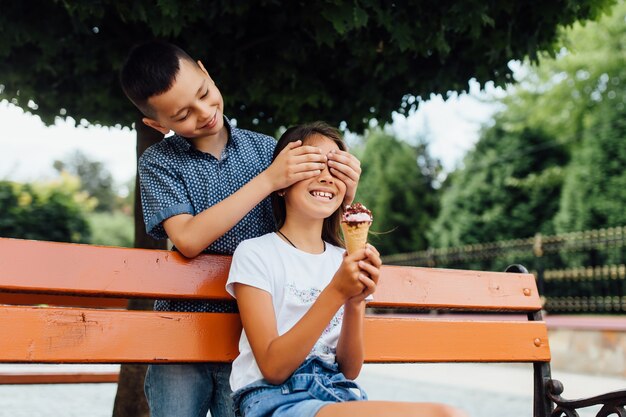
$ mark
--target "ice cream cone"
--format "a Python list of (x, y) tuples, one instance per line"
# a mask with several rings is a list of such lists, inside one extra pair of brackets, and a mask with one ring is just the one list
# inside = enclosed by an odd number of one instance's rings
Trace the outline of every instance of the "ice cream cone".
[(348, 255), (366, 247), (367, 239), (368, 232), (373, 220), (372, 212), (360, 203), (354, 203), (346, 207), (342, 217), (341, 225)]
[(371, 224), (371, 222), (360, 222), (356, 224), (353, 224), (342, 222), (341, 225), (345, 241), (347, 253), (351, 254), (361, 249), (365, 248), (367, 241), (368, 232)]

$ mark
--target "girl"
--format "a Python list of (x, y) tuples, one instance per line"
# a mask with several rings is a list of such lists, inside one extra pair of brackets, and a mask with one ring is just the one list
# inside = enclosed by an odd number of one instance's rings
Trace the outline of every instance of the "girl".
[[(243, 326), (239, 347), (240, 354), (234, 361), (230, 380), (236, 413), (242, 417), (385, 416), (463, 416), (455, 410), (443, 405), (364, 401), (367, 397), (353, 380), (358, 376), (364, 359), (363, 324), (365, 301), (375, 290), (381, 264), (379, 253), (371, 246), (346, 256), (339, 232), (343, 201), (346, 189), (344, 182), (335, 177), (331, 165), (312, 178), (301, 181), (271, 196), (278, 232), (241, 242), (234, 254), (226, 289), (237, 301)], [(289, 128), (277, 142), (274, 158), (288, 145), (299, 140), (308, 145), (320, 147), (324, 155), (346, 149), (338, 131), (322, 122)]]

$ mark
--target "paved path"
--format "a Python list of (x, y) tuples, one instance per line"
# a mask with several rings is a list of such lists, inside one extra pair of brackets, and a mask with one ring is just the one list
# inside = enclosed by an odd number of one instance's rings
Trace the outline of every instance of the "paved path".
[[(366, 365), (358, 381), (363, 385), (372, 399), (388, 400), (445, 402), (463, 408), (473, 417), (532, 417), (532, 371), (530, 366), (522, 365), (482, 364), (404, 364), (400, 365)], [(116, 388), (116, 384), (77, 384), (73, 385), (32, 385), (0, 386), (0, 417), (110, 417)], [(564, 383), (566, 397), (573, 398), (626, 389), (626, 378), (608, 378), (556, 372), (553, 376)], [(1, 365), (0, 371), (16, 371), (16, 365)], [(581, 417), (592, 417), (598, 409), (581, 413)]]
[[(386, 399), (408, 401), (427, 401), (444, 402), (466, 410), (471, 417), (532, 417), (532, 366), (524, 364), (403, 364), (401, 365), (368, 365), (359, 378), (359, 382), (367, 389), (371, 399)], [(626, 378), (609, 378), (559, 372), (553, 372), (553, 377), (563, 382), (565, 389), (563, 394), (565, 398), (574, 398), (585, 397), (618, 390), (626, 390)], [(599, 407), (579, 412), (581, 417), (591, 417), (596, 415)]]

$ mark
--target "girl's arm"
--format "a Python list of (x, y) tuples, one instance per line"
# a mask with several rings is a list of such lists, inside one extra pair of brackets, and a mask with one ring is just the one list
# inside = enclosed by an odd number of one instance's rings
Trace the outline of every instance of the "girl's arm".
[(359, 266), (362, 271), (359, 277), (365, 288), (362, 293), (348, 300), (344, 306), (344, 313), (341, 332), (339, 338), (336, 353), (336, 358), (340, 371), (349, 379), (356, 379), (360, 372), (364, 359), (363, 329), (365, 310), (365, 298), (374, 293), (379, 278), (381, 262), (379, 252), (369, 244), (365, 252), (367, 259), (359, 262)]
[(345, 258), (330, 284), (321, 292), (318, 298), (305, 315), (286, 333), (279, 336), (271, 295), (261, 289), (235, 282), (234, 289), (243, 326), (252, 349), (255, 359), (264, 378), (272, 384), (281, 384), (300, 366), (340, 307), (349, 299), (362, 293), (364, 286), (359, 279), (360, 271), (358, 262), (366, 257), (363, 250)]

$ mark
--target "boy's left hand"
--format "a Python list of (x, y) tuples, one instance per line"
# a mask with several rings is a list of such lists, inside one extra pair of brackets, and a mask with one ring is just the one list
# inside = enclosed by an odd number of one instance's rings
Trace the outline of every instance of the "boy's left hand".
[(351, 204), (354, 200), (361, 172), (360, 161), (355, 156), (345, 151), (338, 150), (330, 152), (327, 156), (329, 169), (331, 174), (346, 184), (346, 192), (344, 200), (344, 204)]

